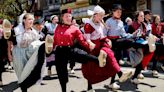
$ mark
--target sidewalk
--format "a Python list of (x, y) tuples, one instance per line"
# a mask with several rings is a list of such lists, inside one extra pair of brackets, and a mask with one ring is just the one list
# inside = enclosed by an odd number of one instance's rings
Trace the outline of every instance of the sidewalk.
[[(131, 83), (130, 82), (130, 78), (127, 82), (119, 84), (121, 85), (121, 89), (117, 91), (120, 92), (164, 92), (164, 72), (163, 72), (159, 74), (159, 78), (153, 78), (151, 74), (152, 73), (145, 73), (145, 79), (143, 80), (141, 80), (141, 82), (138, 86)], [(69, 77), (69, 82), (67, 86), (67, 92), (86, 92), (87, 87), (87, 83), (86, 79), (83, 78), (80, 68), (81, 66), (81, 64), (76, 64), (75, 73), (76, 74), (71, 74)], [(55, 67), (53, 67), (53, 73), (54, 75), (50, 78), (45, 77), (43, 81), (44, 85), (38, 86), (36, 86), (29, 88), (28, 92), (61, 92), (61, 91), (58, 79), (56, 73)], [(2, 87), (0, 87), (0, 92), (21, 92), (19, 86), (18, 88), (17, 79), (15, 74), (12, 70), (12, 72), (7, 72), (3, 73), (3, 80), (4, 86)], [(109, 90), (106, 85), (107, 85), (110, 83), (110, 79), (111, 78), (107, 79), (107, 80), (94, 85), (93, 86), (96, 92), (112, 92), (110, 88)], [(123, 71), (130, 70), (134, 71), (134, 68), (127, 67), (123, 67), (121, 68)], [(45, 73), (46, 75), (46, 70)]]

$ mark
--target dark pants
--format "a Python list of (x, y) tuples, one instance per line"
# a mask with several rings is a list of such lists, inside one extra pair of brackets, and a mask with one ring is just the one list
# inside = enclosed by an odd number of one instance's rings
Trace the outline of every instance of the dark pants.
[(0, 72), (0, 81), (2, 81), (2, 72)]
[(5, 40), (3, 36), (0, 40), (0, 81), (2, 81), (2, 72), (4, 72), (5, 71), (4, 66), (7, 62), (4, 60), (7, 59), (7, 49), (8, 47), (6, 38)]
[(157, 70), (157, 62), (161, 62), (164, 66), (164, 58), (163, 60), (164, 53), (163, 55), (164, 51), (164, 47), (163, 49), (164, 45), (160, 42), (157, 42), (156, 45), (156, 49), (153, 57), (151, 61), (153, 62), (152, 70)]
[(157, 70), (157, 61), (154, 56), (151, 61), (153, 62), (152, 69), (153, 70)]
[[(151, 61), (153, 62), (152, 69), (153, 70), (157, 70), (157, 63), (160, 62), (156, 60), (154, 56)], [(159, 61), (161, 62), (164, 67), (164, 60)]]
[(56, 63), (56, 68), (59, 80), (62, 90), (62, 92), (66, 92), (66, 84), (68, 81), (68, 74), (67, 67), (68, 61), (75, 61), (81, 63), (85, 63), (89, 61), (92, 61), (98, 63), (98, 58), (95, 56), (87, 54), (88, 53), (80, 49), (76, 48), (66, 47), (62, 47), (58, 46), (56, 49), (55, 61)]
[(0, 59), (0, 81), (2, 81), (2, 73), (4, 70), (4, 64), (3, 59)]
[(132, 78), (133, 79), (137, 78), (137, 77), (141, 72), (142, 69), (143, 71), (142, 64), (141, 63), (137, 65), (136, 68), (135, 72)]
[(130, 46), (131, 48), (133, 44), (131, 44), (135, 41), (134, 40), (129, 38), (130, 39), (126, 38), (120, 38), (118, 39), (111, 39), (112, 41), (112, 50), (114, 51), (116, 59), (117, 59), (117, 61), (123, 58), (124, 56), (123, 57), (123, 52), (127, 53), (126, 52), (126, 49), (130, 48)]
[(23, 92), (27, 92), (27, 88), (23, 86), (20, 86), (20, 87), (22, 91)]
[(69, 66), (71, 70), (75, 67), (75, 62), (77, 61), (69, 61), (70, 66)]
[[(110, 85), (111, 83), (112, 85), (115, 81), (115, 79), (116, 75), (115, 75), (113, 76), (112, 76)], [(122, 76), (123, 72), (122, 71), (118, 71), (120, 72), (117, 72), (118, 77), (120, 78)]]

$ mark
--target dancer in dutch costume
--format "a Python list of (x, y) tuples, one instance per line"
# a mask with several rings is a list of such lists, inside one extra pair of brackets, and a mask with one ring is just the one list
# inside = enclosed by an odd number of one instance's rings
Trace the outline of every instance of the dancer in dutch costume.
[[(45, 24), (45, 26), (43, 30), (43, 33), (46, 35), (51, 35), (53, 37), (54, 36), (54, 32), (58, 24), (59, 20), (57, 15), (52, 15), (50, 18), (51, 23), (49, 23)], [(46, 60), (48, 69), (47, 73), (49, 77), (50, 75), (51, 77), (52, 73), (51, 69), (54, 64), (55, 66), (55, 50), (54, 50), (50, 53), (46, 54)]]
[(40, 83), (40, 79), (41, 79), (44, 68), (45, 58), (45, 51), (48, 52), (49, 52), (52, 50), (53, 46), (52, 47), (53, 39), (50, 37), (46, 37), (46, 39), (45, 43), (40, 41), (39, 42), (40, 37), (36, 30), (32, 27), (33, 25), (34, 17), (32, 14), (28, 13), (26, 13), (23, 17), (22, 23), (21, 23), (16, 27), (12, 30), (10, 39), (9, 39), (11, 44), (9, 45), (13, 44), (13, 47), (12, 52), (10, 58), (12, 57), (14, 69), (16, 73), (18, 80), (18, 82), (22, 91), (23, 92), (27, 92), (27, 89), (37, 83)]
[(147, 44), (145, 43), (146, 44), (141, 44), (140, 46), (140, 44), (133, 46), (137, 49), (141, 49), (140, 48), (142, 49), (142, 53), (143, 55), (140, 59), (138, 64), (136, 64), (136, 69), (133, 77), (132, 78), (131, 82), (137, 84), (139, 83), (139, 81), (137, 77), (138, 77), (141, 72), (141, 70), (143, 70), (148, 64), (152, 58), (154, 54), (155, 48), (156, 50), (155, 42), (157, 38), (155, 37), (157, 36), (152, 35), (151, 32), (148, 31), (146, 26), (144, 22), (144, 12), (142, 11), (137, 11), (135, 15), (135, 19), (132, 24), (129, 28), (130, 28), (129, 32), (133, 33), (138, 32), (141, 38), (143, 38), (145, 42), (147, 39)]
[[(103, 65), (103, 63), (104, 57), (100, 55), (99, 58), (100, 56), (99, 60), (96, 56), (88, 54), (87, 52), (86, 51), (90, 51), (90, 50), (94, 48), (94, 46), (93, 45), (89, 45), (84, 38), (83, 35), (79, 29), (79, 28), (74, 25), (72, 25), (72, 20), (71, 9), (65, 9), (63, 10), (62, 11), (62, 24), (58, 24), (58, 25), (55, 31), (54, 36), (54, 49), (56, 49), (55, 54), (55, 60), (56, 68), (59, 80), (62, 90), (62, 92), (66, 92), (68, 79), (68, 74), (67, 67), (68, 61), (75, 61), (81, 63), (87, 63), (89, 61), (93, 62), (99, 65)], [(79, 43), (82, 48), (81, 50), (80, 48), (75, 46), (75, 41)]]
[(151, 28), (152, 26), (152, 34), (156, 36), (157, 36), (158, 40), (156, 43), (156, 49), (152, 60), (153, 62), (153, 66), (152, 67), (153, 73), (152, 71), (153, 76), (158, 77), (159, 75), (158, 76), (157, 66), (157, 62), (160, 61), (161, 61), (162, 64), (161, 67), (164, 71), (164, 61), (163, 63), (164, 59), (164, 53), (163, 55), (164, 49), (164, 23), (162, 22), (160, 22), (160, 16), (156, 14), (154, 14), (152, 18), (152, 23)]
[(9, 21), (6, 19), (4, 19), (2, 25), (2, 30), (0, 27), (0, 86), (4, 85), (3, 84), (2, 79), (2, 71), (3, 73), (5, 69), (4, 68), (5, 63), (8, 63), (4, 61), (8, 59), (7, 52), (8, 48), (7, 41), (9, 38), (11, 34), (11, 29), (12, 27), (10, 21)]
[[(96, 56), (99, 58), (101, 58), (101, 56), (105, 57), (102, 61), (104, 62), (98, 65), (92, 62), (87, 62), (87, 63), (82, 65), (82, 71), (84, 76), (88, 81), (88, 92), (94, 92), (94, 90), (92, 88), (92, 84), (94, 84), (105, 80), (118, 74), (120, 83), (125, 81), (131, 76), (132, 72), (123, 73), (120, 69), (120, 67), (118, 64), (113, 52), (110, 48), (112, 47), (111, 41), (107, 38), (107, 28), (104, 22), (103, 23), (103, 18), (105, 14), (105, 13), (104, 9), (99, 6), (96, 6), (93, 11), (90, 11), (90, 14), (92, 14), (92, 17), (89, 19), (85, 19), (84, 22), (85, 22), (84, 31), (85, 31), (84, 36), (86, 38), (87, 42), (93, 46), (94, 46), (93, 50), (88, 53)], [(118, 89), (121, 87), (114, 82), (112, 82), (111, 85), (109, 85), (114, 91), (114, 89)]]

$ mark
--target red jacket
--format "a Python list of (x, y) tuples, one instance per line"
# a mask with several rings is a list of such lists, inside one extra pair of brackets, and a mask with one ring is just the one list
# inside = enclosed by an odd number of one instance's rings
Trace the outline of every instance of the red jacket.
[(142, 35), (145, 35), (146, 31), (146, 27), (145, 23), (143, 23), (139, 24), (137, 21), (133, 21), (132, 25), (129, 26), (129, 31), (127, 32), (131, 33), (135, 32), (142, 24), (143, 29), (140, 30), (143, 32)]
[(161, 37), (162, 35), (163, 33), (164, 35), (164, 23), (161, 23), (157, 25), (154, 23), (152, 23), (152, 34), (156, 35), (157, 37)]
[(88, 43), (86, 41), (83, 36), (83, 35), (79, 29), (80, 28), (75, 27), (77, 26), (72, 25), (70, 26), (62, 24), (59, 24), (56, 29), (54, 35), (54, 44), (52, 45), (57, 46), (55, 45), (60, 46), (72, 46), (74, 45), (74, 41), (77, 40), (81, 46), (82, 45), (84, 48), (88, 49), (89, 47)]

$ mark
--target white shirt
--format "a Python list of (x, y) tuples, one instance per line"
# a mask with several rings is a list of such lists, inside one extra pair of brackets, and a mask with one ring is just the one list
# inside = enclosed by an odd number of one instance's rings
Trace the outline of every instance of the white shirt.
[(32, 30), (30, 31), (25, 32), (25, 30), (22, 24), (19, 24), (18, 26), (14, 28), (15, 35), (16, 37), (17, 45), (18, 47), (22, 47), (22, 45), (24, 45), (23, 48), (25, 46), (26, 47), (27, 46), (32, 42), (36, 40), (39, 40), (40, 38), (40, 37), (36, 30), (32, 28)]

